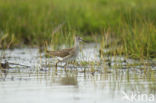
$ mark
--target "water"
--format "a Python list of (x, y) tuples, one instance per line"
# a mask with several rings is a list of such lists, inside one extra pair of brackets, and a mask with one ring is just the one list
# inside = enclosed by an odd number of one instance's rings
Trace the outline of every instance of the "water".
[[(131, 59), (127, 59), (123, 57), (107, 57), (100, 59), (98, 51), (98, 46), (92, 44), (83, 48), (77, 59), (77, 63), (83, 63), (78, 65), (71, 64), (67, 66), (67, 72), (64, 71), (63, 66), (62, 68), (63, 63), (59, 64), (57, 71), (54, 66), (56, 59), (54, 58), (46, 58), (43, 53), (39, 53), (37, 48), (26, 48), (10, 50), (0, 51), (2, 62), (6, 59), (10, 63), (10, 67), (8, 75), (4, 80), (3, 73), (1, 73), (0, 82), (0, 102), (3, 103), (49, 103), (53, 102), (56, 103), (92, 103), (128, 103), (132, 102), (137, 103), (156, 103), (156, 66), (154, 61), (150, 60), (145, 60), (141, 62)], [(82, 65), (85, 60), (89, 64)], [(127, 96), (128, 98), (124, 97)]]

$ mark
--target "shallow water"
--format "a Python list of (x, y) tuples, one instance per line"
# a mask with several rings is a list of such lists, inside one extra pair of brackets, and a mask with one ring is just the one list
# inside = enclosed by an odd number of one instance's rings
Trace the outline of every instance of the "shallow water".
[[(39, 53), (37, 48), (26, 48), (0, 51), (1, 57), (1, 62), (5, 62), (3, 61), (6, 60), (10, 63), (10, 67), (8, 71), (9, 72), (5, 80), (2, 72), (1, 74), (0, 81), (0, 102), (3, 103), (50, 103), (52, 102), (57, 103), (93, 103), (127, 103), (131, 102), (138, 103), (148, 103), (146, 102), (155, 103), (156, 101), (156, 68), (155, 61), (150, 60), (138, 61), (117, 56), (118, 57), (105, 57), (101, 59), (98, 52), (98, 47), (94, 44), (89, 44), (91, 45), (84, 46), (79, 55), (77, 59), (78, 64), (69, 64), (67, 67), (67, 72), (65, 72), (63, 66), (62, 68), (63, 63), (59, 64), (56, 72), (54, 65), (57, 58), (46, 58), (43, 53)], [(88, 63), (82, 65), (84, 61)], [(124, 98), (126, 94), (128, 98)]]

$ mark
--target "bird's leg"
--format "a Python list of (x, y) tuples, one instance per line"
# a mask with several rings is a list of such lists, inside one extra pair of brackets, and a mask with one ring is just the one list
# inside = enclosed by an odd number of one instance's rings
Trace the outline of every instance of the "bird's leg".
[(64, 66), (65, 70), (66, 71), (67, 62)]
[(57, 72), (57, 65), (58, 61), (55, 66), (55, 72)]
[(56, 68), (57, 71), (57, 64), (61, 61), (57, 61), (55, 66)]

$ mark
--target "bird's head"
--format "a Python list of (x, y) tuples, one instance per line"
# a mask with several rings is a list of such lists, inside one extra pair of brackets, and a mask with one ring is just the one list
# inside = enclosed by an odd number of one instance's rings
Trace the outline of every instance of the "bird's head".
[(75, 36), (75, 41), (78, 42), (82, 42), (80, 41), (86, 42), (88, 41), (83, 40), (81, 37), (77, 36)]

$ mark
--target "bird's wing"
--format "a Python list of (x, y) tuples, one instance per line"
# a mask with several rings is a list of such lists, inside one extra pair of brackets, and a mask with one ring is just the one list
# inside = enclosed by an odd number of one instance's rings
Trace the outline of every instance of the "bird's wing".
[(47, 49), (46, 53), (50, 56), (64, 57), (68, 56), (69, 54), (70, 56), (70, 51), (74, 48), (67, 48), (69, 49), (64, 49), (57, 51), (48, 51)]

